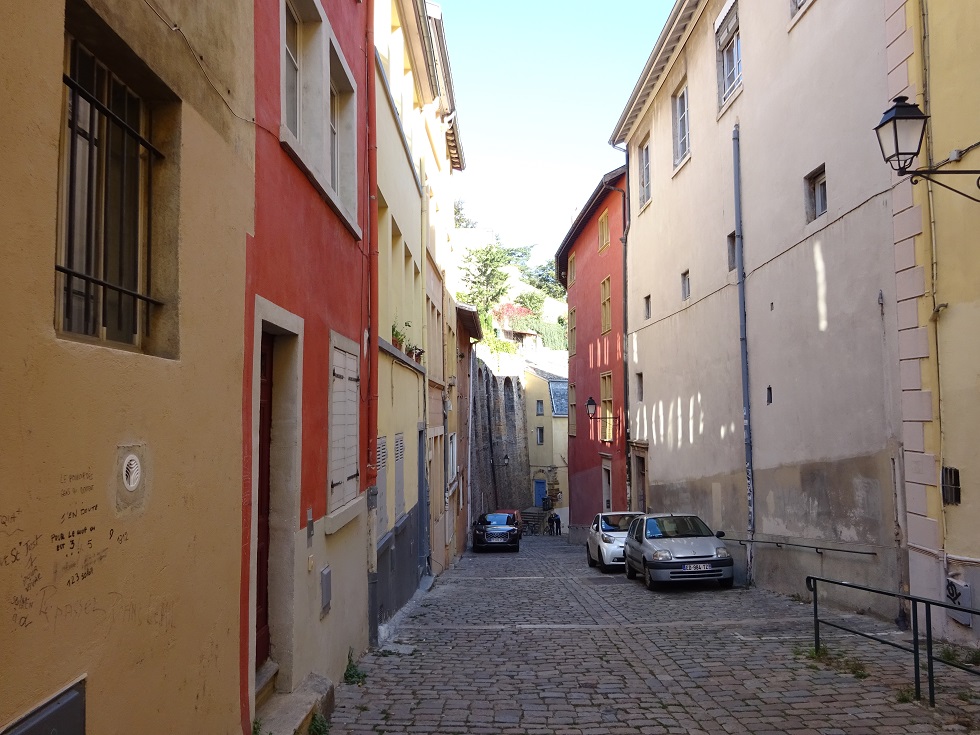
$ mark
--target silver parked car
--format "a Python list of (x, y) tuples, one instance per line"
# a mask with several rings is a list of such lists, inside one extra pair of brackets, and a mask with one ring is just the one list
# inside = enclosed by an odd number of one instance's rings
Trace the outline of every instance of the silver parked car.
[(607, 571), (614, 566), (618, 566), (624, 564), (624, 556), (623, 549), (627, 531), (631, 521), (642, 514), (631, 512), (612, 512), (597, 514), (592, 523), (587, 538), (586, 546), (588, 566), (593, 567), (598, 564), (603, 571)]
[(733, 560), (723, 541), (724, 532), (713, 533), (698, 516), (687, 514), (648, 514), (634, 519), (630, 524), (624, 548), (627, 578), (634, 579), (638, 573), (642, 574), (648, 589), (655, 589), (660, 583), (679, 581), (717, 580), (724, 589), (733, 586)]

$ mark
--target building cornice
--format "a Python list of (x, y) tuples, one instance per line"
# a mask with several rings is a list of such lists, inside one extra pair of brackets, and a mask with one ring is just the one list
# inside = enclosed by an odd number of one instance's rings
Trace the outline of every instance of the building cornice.
[(626, 141), (656, 88), (682, 40), (702, 0), (676, 0), (674, 5), (638, 80), (609, 140), (609, 144), (613, 146), (621, 145)]

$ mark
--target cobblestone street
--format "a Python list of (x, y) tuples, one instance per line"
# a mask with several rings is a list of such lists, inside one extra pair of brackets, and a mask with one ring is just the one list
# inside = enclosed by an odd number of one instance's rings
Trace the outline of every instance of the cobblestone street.
[[(821, 639), (836, 658), (830, 663), (813, 661), (811, 606), (757, 589), (722, 590), (711, 584), (652, 592), (621, 573), (604, 573), (586, 566), (584, 547), (567, 545), (565, 538), (525, 537), (520, 553), (466, 554), (458, 566), (439, 577), (431, 590), (421, 594), (394, 620), (387, 643), (358, 662), (367, 679), (363, 685), (338, 685), (330, 735), (353, 733), (508, 733), (586, 735), (626, 733), (790, 733), (801, 735), (967, 732), (980, 720), (980, 681), (948, 667), (937, 666), (937, 708), (928, 708), (923, 678), (923, 703), (907, 702), (913, 686), (911, 654), (825, 628)], [(848, 625), (901, 641), (908, 638), (891, 624), (855, 614), (842, 614)]]

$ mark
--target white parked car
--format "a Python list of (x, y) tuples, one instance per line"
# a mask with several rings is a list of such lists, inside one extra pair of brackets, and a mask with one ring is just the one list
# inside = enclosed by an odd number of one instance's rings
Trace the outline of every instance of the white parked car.
[(716, 580), (723, 589), (733, 586), (733, 560), (723, 540), (724, 532), (714, 533), (697, 515), (683, 514), (650, 514), (635, 518), (629, 527), (625, 544), (626, 576), (632, 580), (641, 573), (648, 589), (656, 589), (661, 583), (681, 581)]
[(624, 543), (630, 523), (634, 518), (639, 517), (641, 513), (625, 512), (597, 513), (590, 528), (587, 539), (587, 561), (590, 568), (598, 565), (605, 571), (615, 566), (620, 566), (624, 564)]

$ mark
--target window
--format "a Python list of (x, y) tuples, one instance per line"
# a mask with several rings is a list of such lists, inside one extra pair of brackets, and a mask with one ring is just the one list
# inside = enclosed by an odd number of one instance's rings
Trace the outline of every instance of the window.
[(62, 189), (60, 234), (56, 262), (56, 325), (60, 331), (141, 347), (146, 334), (150, 306), (163, 304), (150, 296), (148, 247), (151, 222), (149, 191), (153, 162), (163, 157), (146, 138), (150, 114), (144, 100), (80, 42), (69, 36), (65, 81), (65, 127), (62, 151)]
[(284, 59), (283, 96), (282, 104), (285, 123), (294, 136), (299, 137), (300, 77), (299, 48), (299, 21), (290, 4), (286, 2), (285, 7)]
[[(358, 439), (359, 435), (359, 398), (358, 394), (359, 374), (358, 349), (356, 343), (334, 334), (332, 340), (330, 365), (329, 458), (328, 499), (327, 508), (329, 514), (357, 498), (359, 487)], [(343, 348), (337, 344), (338, 340), (344, 342)], [(396, 436), (396, 462), (397, 458), (397, 440)]]
[(568, 262), (568, 268), (567, 281), (569, 287), (575, 282), (576, 273), (575, 260), (575, 254), (573, 253), (569, 255)]
[(570, 355), (574, 355), (576, 351), (576, 309), (571, 309), (568, 314), (568, 350)]
[(613, 423), (613, 392), (612, 373), (608, 372), (600, 375), (600, 389), (601, 403), (599, 415), (600, 421), (600, 441), (612, 441), (613, 435), (612, 429)]
[(640, 402), (644, 401), (644, 395), (643, 372), (636, 372), (636, 400)]
[(961, 495), (960, 474), (957, 468), (943, 466), (941, 472), (942, 488), (942, 497), (943, 505), (959, 505), (961, 502)]
[(544, 445), (544, 427), (536, 427), (536, 441), (537, 445)]
[(644, 314), (644, 318), (649, 320), (652, 316), (652, 312), (651, 295), (647, 295), (643, 297)]
[(790, 9), (791, 17), (795, 17), (796, 14), (808, 4), (812, 0), (790, 0)]
[(728, 269), (730, 272), (735, 270), (737, 265), (736, 234), (737, 233), (733, 232), (728, 235), (727, 241), (728, 259)]
[(741, 48), (739, 28), (738, 7), (736, 2), (724, 16), (719, 18), (715, 26), (719, 73), (719, 90), (720, 104), (729, 99), (741, 83), (742, 66), (741, 61)]
[(334, 210), (347, 221), (349, 229), (357, 231), (357, 131), (356, 88), (352, 75), (318, 3), (313, 0), (284, 0), (281, 7), (282, 32), (281, 115), (280, 142)]
[(821, 165), (807, 176), (805, 180), (806, 210), (807, 222), (811, 222), (827, 212), (828, 205), (827, 186), (825, 167)]
[(603, 334), (611, 330), (611, 276), (604, 279), (600, 285), (601, 309), (601, 330)]
[(598, 248), (600, 251), (609, 246), (610, 242), (610, 238), (608, 216), (608, 208), (601, 213), (598, 222)]
[(575, 436), (577, 432), (576, 409), (576, 390), (574, 384), (569, 384), (568, 389), (568, 436)]
[(691, 291), (690, 288), (690, 278), (689, 271), (686, 271), (681, 274), (681, 282), (682, 300), (686, 300), (690, 298)]
[(650, 159), (650, 143), (648, 137), (640, 146), (638, 160), (639, 198), (640, 207), (642, 207), (650, 200), (651, 196)]
[(688, 89), (686, 85), (672, 98), (673, 112), (674, 150), (674, 165), (679, 165), (690, 153), (690, 137), (688, 107)]
[(448, 474), (448, 479), (452, 480), (457, 474), (458, 470), (457, 447), (457, 437), (456, 433), (451, 433), (449, 437), (448, 452), (448, 463), (449, 467)]
[(536, 400), (536, 415), (540, 416), (544, 414), (544, 400)]

